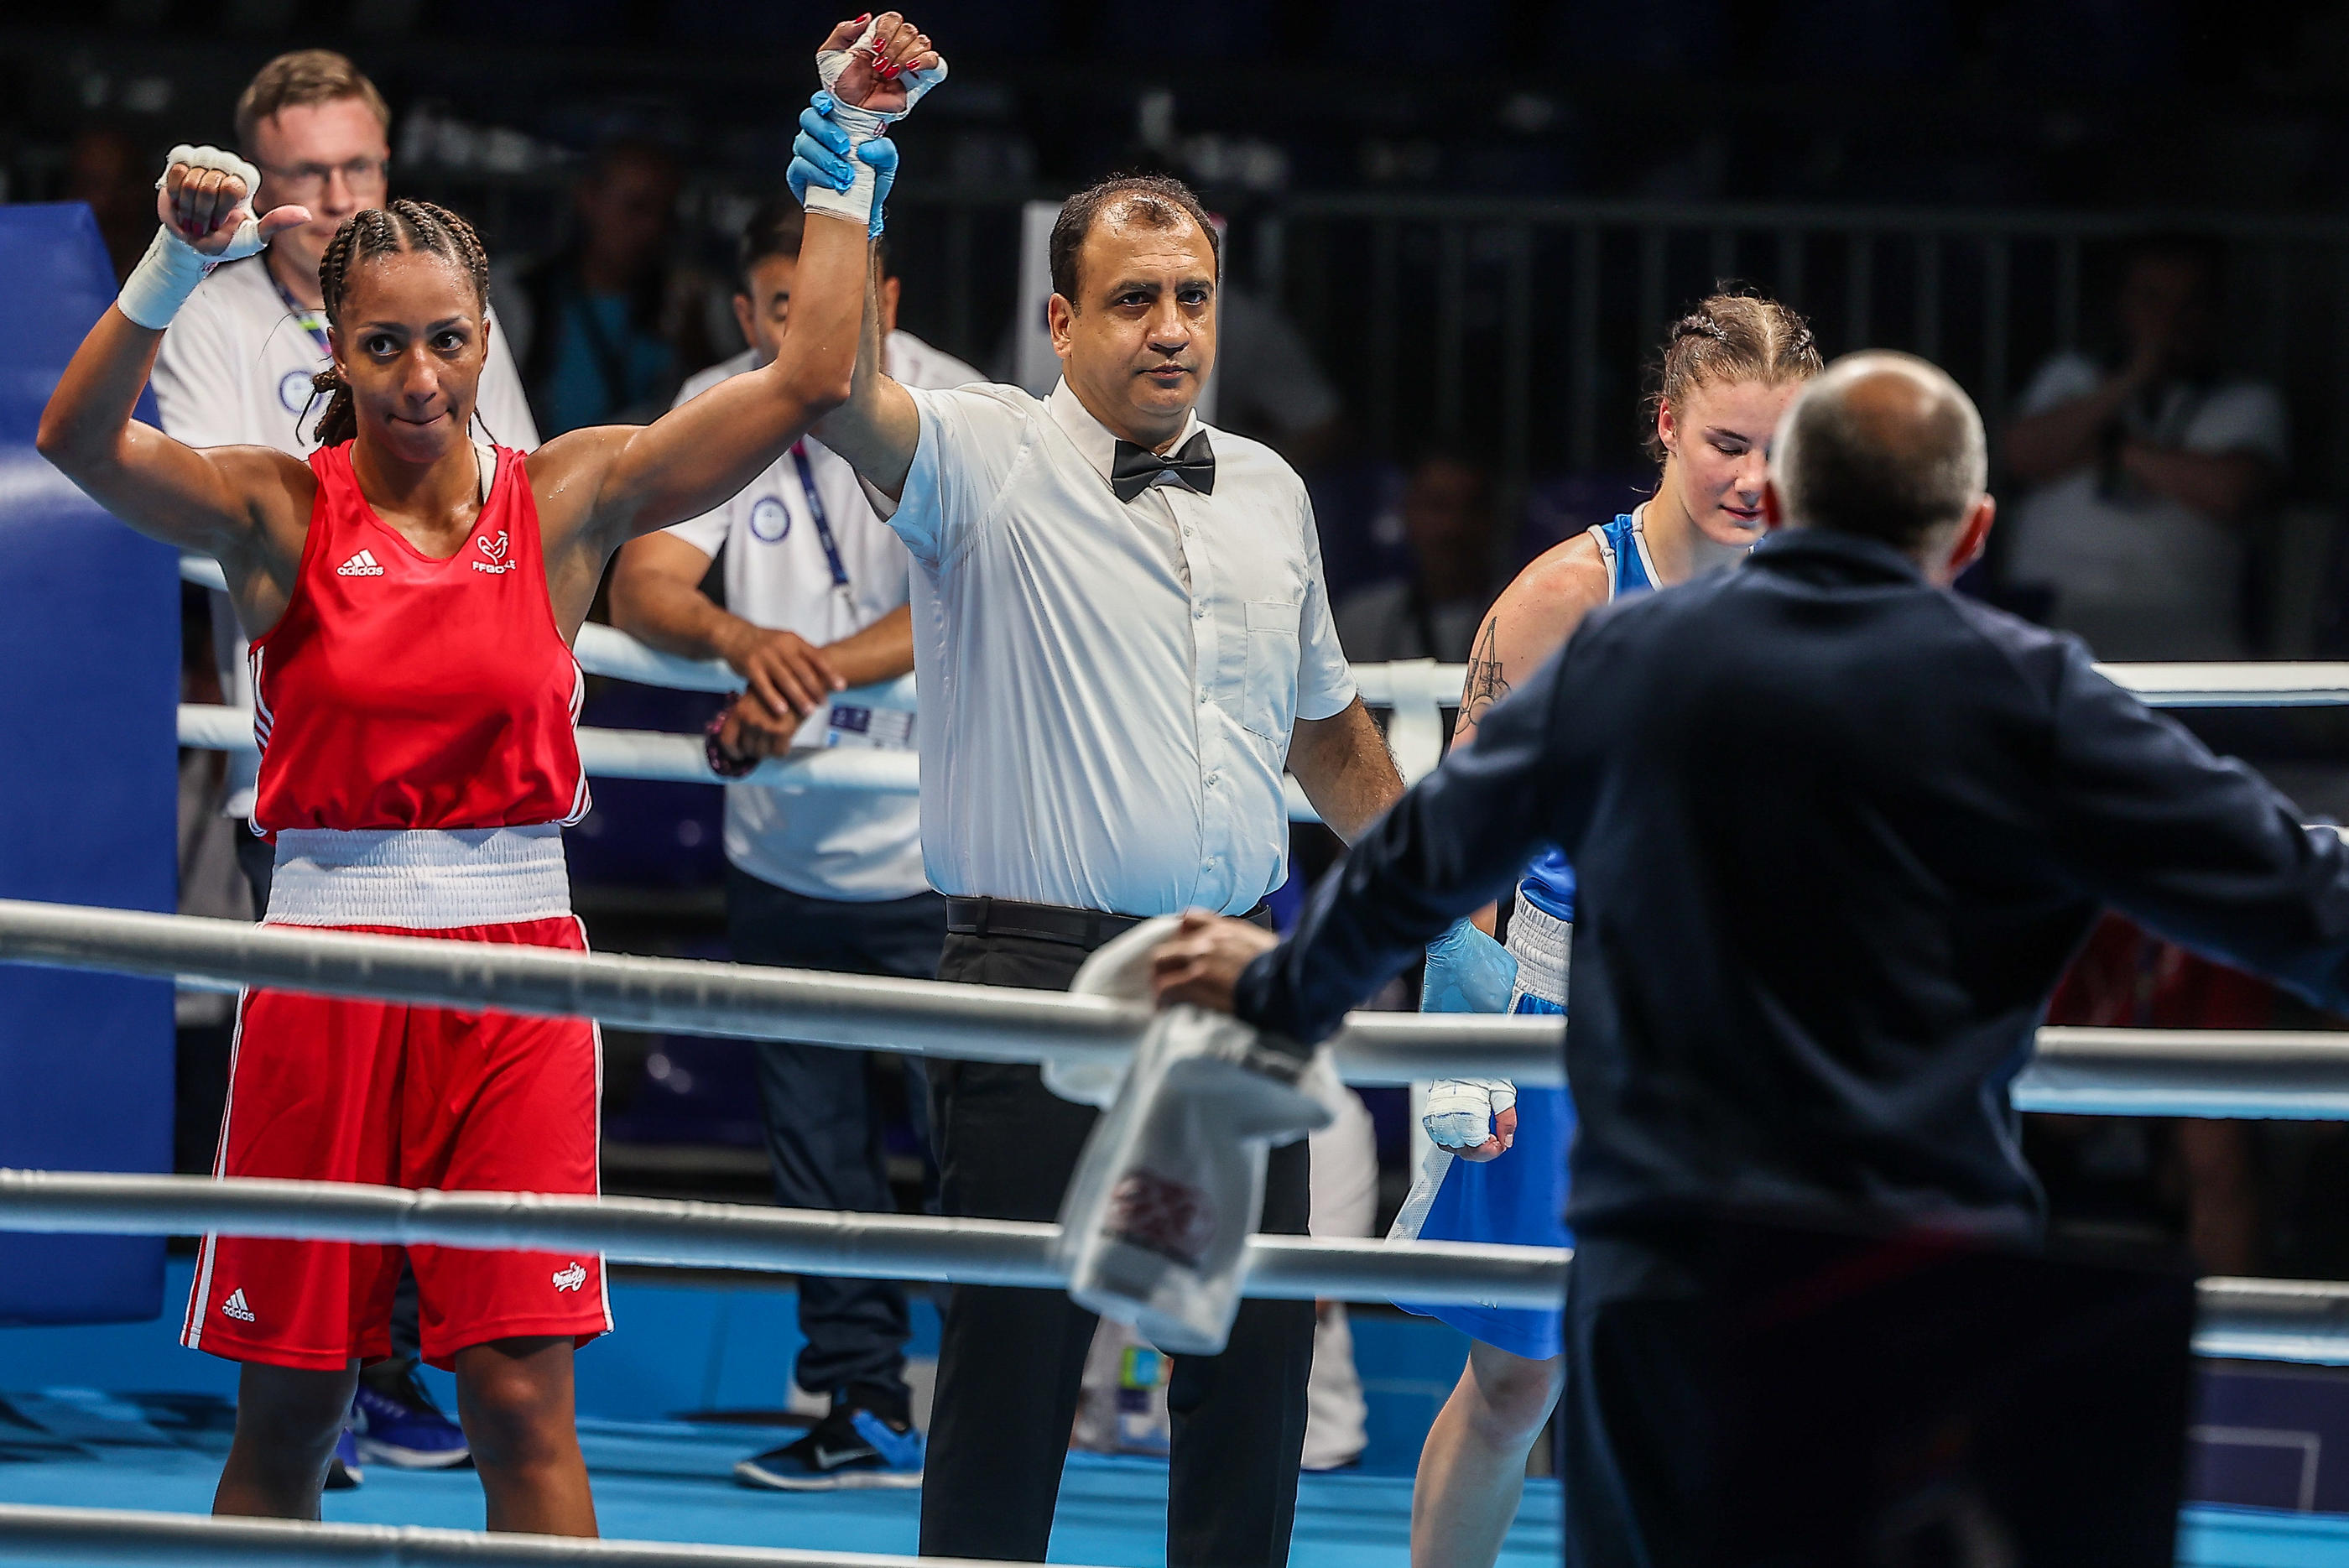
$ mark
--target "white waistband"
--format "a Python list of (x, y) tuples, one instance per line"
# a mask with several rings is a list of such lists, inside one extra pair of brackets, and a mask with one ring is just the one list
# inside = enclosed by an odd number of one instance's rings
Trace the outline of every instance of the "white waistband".
[(558, 917), (570, 913), (567, 871), (560, 826), (548, 825), (461, 830), (281, 830), (266, 920), (273, 923), (316, 926), (366, 925), (416, 929), (447, 929)]
[(1521, 895), (1512, 909), (1506, 944), (1508, 951), (1518, 960), (1517, 991), (1560, 1007), (1567, 1006), (1572, 926), (1539, 908)]

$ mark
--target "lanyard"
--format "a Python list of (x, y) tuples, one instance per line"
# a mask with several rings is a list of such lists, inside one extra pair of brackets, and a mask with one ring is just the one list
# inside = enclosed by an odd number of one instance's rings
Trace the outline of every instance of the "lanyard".
[[(905, 750), (910, 746), (912, 715), (853, 706), (844, 707), (834, 701), (829, 708), (823, 746), (848, 745)], [(816, 484), (803, 441), (797, 441), (789, 449), (820, 544), (825, 554), (840, 610), (854, 622), (855, 609), (849, 574), (829, 523), (827, 511)]]
[(846, 597), (850, 585), (850, 577), (828, 520), (827, 513), (813, 478), (803, 442), (793, 442), (791, 453), (822, 547), (825, 554), (834, 587)]
[(321, 357), (331, 358), (331, 344), (324, 323), (316, 311), (298, 304), (269, 268), (265, 258), (262, 264), (265, 274), (287, 311), (293, 318), (312, 338)]

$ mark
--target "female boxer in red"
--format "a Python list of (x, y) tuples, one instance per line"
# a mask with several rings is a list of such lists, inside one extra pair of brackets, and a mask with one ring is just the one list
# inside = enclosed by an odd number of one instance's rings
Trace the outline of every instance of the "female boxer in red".
[[(320, 450), (306, 463), (263, 447), (191, 449), (130, 417), (171, 315), (211, 260), (250, 252), (308, 214), (296, 207), (250, 215), (251, 169), (209, 148), (176, 150), (158, 202), (165, 230), (63, 375), (41, 424), (39, 449), (85, 491), (141, 533), (218, 558), (252, 643), (263, 773), (254, 826), (277, 836), (271, 922), (578, 949), (559, 830), (588, 803), (574, 735), (583, 676), (570, 650), (607, 559), (622, 542), (719, 506), (849, 393), (868, 244), (862, 223), (811, 219), (800, 265), (807, 284), (779, 357), (647, 426), (577, 430), (525, 456), (468, 439), (487, 338), (487, 258), (462, 219), (405, 200), (350, 218), (326, 252), (320, 278), (334, 342)], [(242, 1003), (219, 1174), (579, 1194), (596, 1192), (598, 1044), (589, 1023), (254, 992)], [(243, 1363), (236, 1435), (214, 1501), (216, 1512), (317, 1518), (321, 1481), (363, 1360), (389, 1353), (384, 1328), (398, 1259), (384, 1246), (210, 1238), (203, 1246), (182, 1342)], [(414, 1248), (426, 1358), (452, 1370), (492, 1529), (593, 1535), (595, 1511), (573, 1424), (573, 1348), (611, 1326), (597, 1257)], [(926, 37), (887, 16), (835, 89), (846, 101), (882, 110), (904, 106), (901, 67), (933, 63)]]

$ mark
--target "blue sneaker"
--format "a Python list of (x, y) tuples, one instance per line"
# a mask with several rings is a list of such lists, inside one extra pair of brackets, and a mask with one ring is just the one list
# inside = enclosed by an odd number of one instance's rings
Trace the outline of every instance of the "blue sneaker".
[(402, 1469), (438, 1469), (461, 1465), (469, 1459), (469, 1447), (460, 1428), (440, 1413), (422, 1386), (412, 1365), (386, 1391), (379, 1377), (374, 1384), (363, 1376), (355, 1393), (351, 1424), (360, 1458)]
[(739, 1462), (733, 1469), (737, 1480), (745, 1485), (798, 1491), (862, 1489), (908, 1489), (920, 1487), (926, 1449), (926, 1436), (911, 1427), (901, 1433), (867, 1409), (834, 1410), (800, 1439)]
[(364, 1473), (354, 1434), (347, 1428), (340, 1434), (323, 1484), (324, 1490), (355, 1490), (363, 1484)]

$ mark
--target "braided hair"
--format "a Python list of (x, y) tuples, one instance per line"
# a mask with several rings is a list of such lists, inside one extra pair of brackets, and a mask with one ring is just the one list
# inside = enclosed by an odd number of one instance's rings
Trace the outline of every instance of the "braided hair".
[[(324, 314), (331, 324), (338, 319), (352, 272), (359, 265), (388, 254), (419, 252), (439, 255), (458, 268), (472, 285), (478, 306), (486, 311), (489, 293), (489, 267), (485, 249), (471, 225), (456, 213), (435, 204), (403, 198), (393, 200), (384, 208), (359, 211), (343, 223), (321, 256), (319, 278)], [(313, 431), (320, 445), (336, 445), (354, 439), (357, 427), (353, 394), (336, 366), (331, 365), (313, 376), (313, 402), (321, 395), (328, 400)]]
[(1665, 403), (1679, 409), (1700, 385), (1755, 380), (1773, 385), (1813, 378), (1823, 370), (1823, 360), (1809, 322), (1792, 307), (1740, 286), (1723, 285), (1673, 323), (1661, 354), (1650, 369), (1645, 443), (1650, 456), (1661, 465), (1667, 454), (1656, 430), (1657, 417)]

